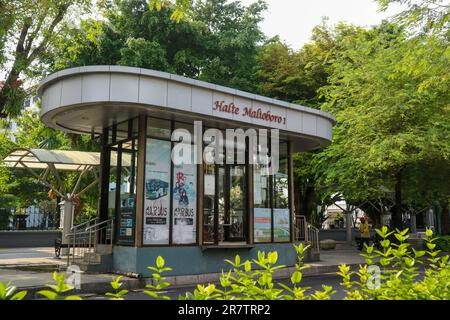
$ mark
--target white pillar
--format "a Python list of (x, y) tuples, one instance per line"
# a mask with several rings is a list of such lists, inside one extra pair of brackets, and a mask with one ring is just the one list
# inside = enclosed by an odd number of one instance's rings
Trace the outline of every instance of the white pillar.
[(434, 214), (433, 209), (430, 209), (426, 211), (426, 223), (427, 227), (431, 228), (434, 232), (435, 231), (434, 218)]
[(346, 215), (346, 239), (348, 244), (351, 244), (352, 240), (352, 214), (351, 212), (347, 212)]
[[(73, 226), (74, 211), (74, 207), (72, 199), (71, 200), (69, 196), (59, 203), (60, 207), (61, 216), (60, 217), (60, 228), (62, 228), (62, 244), (68, 244), (69, 240), (67, 237), (68, 234), (70, 234), (71, 229)], [(62, 248), (61, 253), (63, 254), (67, 254), (68, 252), (67, 248)]]

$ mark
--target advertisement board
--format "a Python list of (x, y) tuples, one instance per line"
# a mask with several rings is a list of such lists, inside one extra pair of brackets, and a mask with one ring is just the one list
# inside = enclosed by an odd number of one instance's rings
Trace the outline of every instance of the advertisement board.
[(173, 202), (172, 206), (173, 210), (173, 243), (180, 244), (188, 244), (196, 242), (196, 226), (197, 192), (196, 188), (197, 182), (197, 168), (195, 164), (182, 164), (173, 166)]
[(143, 233), (143, 244), (169, 244), (169, 221), (170, 199), (170, 181), (171, 159), (171, 142), (167, 141), (152, 139), (147, 139), (145, 174), (145, 193), (144, 210)]
[(272, 221), (271, 212), (271, 208), (254, 208), (254, 242), (271, 242), (271, 225)]
[(286, 242), (290, 241), (290, 210), (288, 209), (273, 209), (274, 211), (274, 241), (277, 242)]

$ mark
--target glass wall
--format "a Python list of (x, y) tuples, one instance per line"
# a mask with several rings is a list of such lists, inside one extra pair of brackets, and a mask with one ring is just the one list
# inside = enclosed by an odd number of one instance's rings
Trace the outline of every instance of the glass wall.
[[(235, 156), (244, 149), (246, 164), (237, 164), (238, 158), (219, 164), (203, 164), (203, 190), (197, 188), (198, 172), (194, 157), (195, 153), (194, 141), (185, 141), (182, 134), (193, 134), (193, 125), (175, 121), (148, 117), (146, 122), (145, 153), (145, 162), (142, 166), (143, 183), (142, 216), (142, 245), (191, 245), (199, 243), (205, 245), (249, 244), (252, 240), (257, 243), (289, 242), (291, 238), (290, 228), (288, 143), (281, 141), (280, 146), (279, 170), (274, 174), (269, 173), (267, 166), (257, 163), (253, 164), (253, 188), (248, 191), (248, 157), (246, 145), (236, 145)], [(116, 239), (118, 244), (131, 245), (135, 243), (136, 188), (138, 144), (137, 133), (138, 120), (135, 119), (110, 127), (107, 147), (110, 157), (110, 178), (108, 200), (108, 215), (116, 218)], [(202, 238), (197, 237), (198, 214), (202, 214)], [(203, 212), (198, 213), (198, 197), (202, 197)], [(175, 142), (175, 129), (181, 129), (181, 133)], [(253, 191), (253, 207), (247, 200)], [(253, 220), (249, 220), (249, 209), (253, 209)], [(253, 234), (249, 234), (249, 223), (253, 223)], [(212, 149), (210, 158), (214, 158), (214, 147)]]
[(138, 146), (137, 139), (138, 125), (137, 118), (122, 122), (108, 128), (108, 143), (106, 152), (109, 152), (109, 174), (108, 197), (108, 218), (115, 218), (115, 225), (116, 243), (123, 245), (134, 245), (135, 235), (136, 195), (137, 154)]
[[(143, 245), (193, 244), (197, 242), (197, 167), (194, 161), (194, 149), (192, 143), (179, 143), (175, 149), (174, 144), (171, 140), (173, 129), (181, 129), (186, 133), (193, 133), (193, 125), (148, 117), (147, 122), (147, 128), (145, 174), (145, 189), (143, 235)], [(174, 160), (172, 162), (172, 151)]]

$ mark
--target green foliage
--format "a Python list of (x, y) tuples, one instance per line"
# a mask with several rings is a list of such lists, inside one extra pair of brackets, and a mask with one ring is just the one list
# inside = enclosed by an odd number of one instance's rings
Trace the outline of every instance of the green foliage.
[(0, 281), (0, 300), (22, 300), (26, 297), (27, 291), (22, 291), (15, 293), (16, 291), (16, 287), (11, 285), (11, 283), (6, 284), (6, 285)]
[[(349, 267), (344, 264), (339, 267), (340, 271), (338, 273), (343, 279), (342, 285), (346, 288), (347, 299), (366, 300), (421, 300), (425, 299), (434, 300), (448, 300), (450, 296), (449, 286), (450, 282), (450, 267), (448, 255), (442, 256), (436, 248), (436, 238), (432, 238), (432, 231), (428, 228), (426, 242), (427, 250), (422, 251), (410, 250), (410, 246), (407, 242), (408, 236), (408, 228), (402, 231), (388, 232), (388, 228), (384, 227), (376, 230), (381, 239), (382, 250), (375, 250), (373, 246), (366, 246), (366, 251), (363, 255), (366, 259), (366, 265), (360, 267), (358, 271), (350, 271)], [(370, 266), (375, 266), (375, 260), (379, 260), (380, 271), (378, 275), (370, 271)], [(425, 265), (424, 275), (421, 276), (418, 269), (419, 265)], [(389, 239), (392, 234), (397, 241), (392, 243)], [(352, 279), (353, 275), (357, 279)]]
[(42, 74), (43, 63), (48, 49), (53, 43), (55, 34), (62, 33), (60, 27), (63, 21), (74, 14), (79, 14), (92, 7), (92, 2), (88, 0), (32, 0), (28, 1), (16, 0), (2, 1), (0, 3), (1, 18), (0, 23), (0, 67), (2, 71), (1, 77), (2, 87), (0, 91), (0, 113), (4, 116), (17, 116), (23, 108), (25, 97), (31, 92), (26, 92), (24, 86), (24, 79), (28, 77), (32, 79), (38, 74)]
[(450, 252), (450, 236), (439, 236), (441, 237), (437, 237), (435, 242), (436, 246), (437, 249), (442, 251), (449, 252)]
[(36, 293), (43, 296), (50, 300), (82, 300), (81, 297), (73, 295), (67, 296), (63, 295), (74, 289), (74, 286), (66, 284), (66, 280), (65, 273), (61, 273), (59, 274), (55, 271), (53, 274), (53, 278), (56, 284), (50, 284), (46, 285), (52, 290), (41, 290)]
[(119, 276), (115, 278), (113, 276), (112, 281), (111, 283), (110, 281), (111, 286), (114, 290), (114, 293), (108, 292), (104, 295), (111, 297), (110, 300), (124, 300), (123, 296), (127, 294), (129, 291), (125, 289), (120, 290), (120, 289), (123, 284), (123, 283), (119, 281), (121, 280), (122, 276)]
[(160, 294), (160, 291), (165, 289), (170, 286), (170, 283), (165, 281), (167, 279), (161, 275), (162, 273), (173, 270), (168, 267), (164, 267), (165, 263), (164, 259), (159, 255), (156, 260), (156, 267), (150, 266), (147, 268), (155, 272), (152, 274), (153, 284), (147, 284), (146, 287), (151, 290), (145, 290), (144, 292), (154, 298), (159, 299), (170, 300), (170, 297), (166, 296)]
[(155, 10), (159, 11), (164, 7), (165, 7), (169, 6), (173, 8), (173, 14), (169, 17), (177, 22), (179, 22), (184, 18), (189, 18), (189, 15), (191, 10), (190, 1), (188, 0), (177, 0), (173, 1), (163, 0), (149, 0), (149, 4), (150, 10)]
[(137, 0), (127, 1), (122, 0), (113, 2), (105, 2), (100, 8), (103, 17), (102, 21), (91, 19), (82, 20), (77, 28), (70, 24), (65, 24), (65, 34), (56, 38), (52, 56), (48, 56), (52, 72), (69, 67), (104, 64), (129, 66), (155, 69), (246, 90), (255, 91), (256, 85), (254, 80), (253, 71), (260, 42), (265, 39), (258, 25), (262, 18), (262, 13), (266, 8), (265, 2), (259, 1), (247, 7), (238, 2), (229, 3), (225, 0), (198, 1), (192, 5), (189, 18), (175, 21), (171, 18), (176, 10), (177, 5), (183, 7), (184, 1), (177, 1), (174, 5), (162, 5), (158, 10), (157, 4), (166, 1), (150, 1), (150, 7), (146, 0)]
[(381, 10), (385, 11), (392, 4), (399, 4), (406, 5), (406, 9), (399, 13), (393, 16), (393, 20), (412, 29), (413, 31), (418, 32), (440, 34), (444, 36), (448, 36), (449, 16), (450, 18), (448, 1), (442, 0), (435, 0), (431, 1), (427, 0), (412, 1), (406, 0), (377, 0), (380, 6)]
[[(303, 293), (310, 288), (299, 286), (302, 278), (302, 272), (306, 267), (303, 263), (304, 254), (308, 247), (304, 247), (303, 244), (293, 245), (298, 255), (298, 259), (295, 265), (295, 271), (291, 277), (292, 287), (272, 281), (275, 271), (285, 267), (284, 265), (277, 265), (278, 257), (278, 253), (274, 251), (267, 253), (259, 251), (257, 259), (242, 261), (239, 255), (236, 255), (234, 261), (226, 259), (225, 261), (233, 267), (227, 272), (222, 271), (219, 287), (213, 284), (198, 284), (196, 288), (193, 292), (188, 292), (183, 296), (179, 296), (178, 299), (183, 300), (209, 300), (213, 299), (222, 300), (250, 300), (313, 299), (317, 300), (328, 299), (336, 292), (331, 287), (327, 286), (323, 286), (323, 290), (315, 291), (308, 296)], [(164, 261), (162, 257), (158, 257), (156, 263), (156, 267), (148, 267), (155, 272), (152, 277), (157, 285), (146, 285), (151, 289), (144, 292), (157, 299), (171, 299), (167, 296), (161, 296), (160, 291), (170, 286), (169, 282), (164, 282), (165, 278), (161, 277), (162, 272), (170, 270), (170, 268), (164, 268)]]

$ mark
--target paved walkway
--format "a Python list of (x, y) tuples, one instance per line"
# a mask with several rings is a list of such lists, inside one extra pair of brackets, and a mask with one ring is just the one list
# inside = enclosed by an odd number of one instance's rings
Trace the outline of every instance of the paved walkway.
[(45, 265), (60, 265), (65, 263), (65, 259), (59, 259), (55, 258), (54, 247), (39, 247), (37, 248), (0, 248), (0, 266), (22, 266)]

